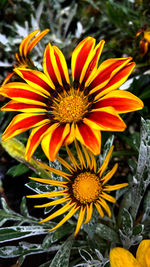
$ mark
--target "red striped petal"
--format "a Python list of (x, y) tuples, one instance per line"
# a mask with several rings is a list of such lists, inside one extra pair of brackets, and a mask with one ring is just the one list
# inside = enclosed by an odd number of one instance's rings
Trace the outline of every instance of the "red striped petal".
[(47, 112), (47, 110), (42, 106), (38, 105), (34, 105), (30, 104), (22, 103), (12, 100), (10, 101), (6, 104), (6, 105), (1, 108), (1, 110), (10, 111), (14, 111), (29, 112)]
[(35, 87), (33, 88), (39, 89), (39, 90), (47, 95), (51, 95), (47, 92), (51, 92), (49, 91), (54, 90), (50, 87), (54, 85), (51, 83), (50, 82), (46, 75), (39, 71), (35, 70), (26, 69), (22, 68), (16, 68), (15, 71), (18, 75), (26, 81), (29, 85)]
[(138, 110), (143, 108), (143, 103), (140, 99), (129, 92), (127, 91), (116, 90), (109, 93), (98, 101), (97, 103), (93, 105), (93, 108), (96, 109), (110, 106), (114, 108), (118, 113), (124, 113), (133, 111)]
[(47, 97), (43, 94), (37, 91), (33, 88), (26, 84), (24, 83), (15, 82), (6, 84), (2, 87), (1, 88), (1, 94), (5, 96), (6, 97), (11, 98), (20, 102), (25, 102), (29, 104), (39, 104), (45, 106), (46, 106), (45, 102), (46, 102)]
[(118, 72), (117, 74), (113, 76), (107, 84), (107, 85), (103, 87), (95, 92), (95, 100), (98, 99), (109, 92), (118, 88), (126, 81), (128, 77), (131, 73), (134, 67), (135, 67), (135, 63), (130, 63), (128, 64), (119, 71)]
[[(87, 65), (86, 62), (88, 60), (90, 52), (92, 52), (95, 44), (95, 39), (91, 37), (87, 37), (81, 42), (80, 42), (73, 52), (72, 57), (72, 61), (71, 63), (72, 67), (72, 71), (73, 81), (81, 83), (84, 77), (81, 79), (81, 75), (83, 76), (82, 73), (84, 68), (84, 72), (86, 71), (90, 62), (89, 61)], [(86, 66), (86, 70), (85, 68)]]
[(103, 40), (102, 39), (96, 47), (95, 50), (94, 55), (86, 71), (85, 77), (84, 78), (82, 84), (86, 86), (89, 84), (89, 80), (91, 80), (91, 76), (93, 76), (93, 75), (97, 69), (98, 62), (103, 48), (105, 41)]
[(30, 159), (38, 146), (39, 145), (41, 141), (43, 136), (49, 128), (51, 125), (52, 124), (48, 123), (47, 124), (37, 127), (34, 129), (32, 131), (29, 137), (26, 147), (25, 158), (27, 161), (30, 160)]
[(93, 90), (93, 92), (102, 87), (103, 88), (109, 82), (110, 78), (111, 78), (127, 64), (128, 64), (129, 60), (130, 62), (132, 58), (128, 58), (122, 59), (124, 58), (121, 58), (117, 59), (109, 59), (103, 62), (100, 66), (96, 74), (96, 76), (93, 80), (89, 86), (89, 90)]
[[(102, 108), (98, 110), (96, 110), (90, 113), (86, 121), (86, 124), (87, 122), (90, 126), (90, 121), (95, 123), (100, 126), (100, 130), (107, 131), (124, 131), (126, 127), (126, 125), (117, 113), (112, 107), (108, 107), (106, 108)], [(95, 127), (97, 130), (96, 126)]]
[(91, 127), (81, 122), (77, 125), (76, 126), (76, 138), (84, 145), (96, 155), (100, 153), (101, 142), (101, 138), (100, 131), (97, 131), (93, 129), (91, 129)]
[(67, 65), (66, 61), (61, 51), (55, 46), (53, 46), (55, 58), (56, 58), (57, 65), (60, 73), (63, 84), (64, 87), (69, 84), (70, 84), (69, 79), (69, 77)]
[(52, 46), (49, 44), (51, 43), (49, 43), (46, 48), (45, 51), (43, 59), (43, 68), (44, 72), (51, 80), (55, 86), (56, 88), (60, 86), (61, 85), (62, 87), (61, 75), (60, 77), (59, 67), (58, 69), (56, 58), (54, 54), (54, 50)]
[(26, 57), (27, 55), (27, 48), (30, 41), (39, 31), (40, 30), (34, 30), (36, 31), (31, 32), (28, 36), (24, 38), (19, 47), (19, 52), (21, 57)]
[(31, 53), (30, 52), (41, 39), (51, 30), (48, 29), (46, 29), (40, 33), (32, 40), (28, 46), (27, 50), (27, 54)]
[(73, 122), (71, 125), (70, 131), (68, 135), (68, 137), (67, 135), (64, 141), (63, 145), (68, 145), (72, 143), (74, 141), (75, 137), (75, 126)]
[(40, 124), (44, 124), (47, 119), (45, 115), (41, 115), (27, 114), (23, 114), (25, 113), (17, 115), (16, 115), (8, 126), (4, 133), (3, 133), (2, 137), (3, 141), (7, 141), (6, 140), (11, 138), (27, 130), (32, 128), (33, 127), (39, 126)]
[[(47, 135), (43, 137), (42, 142), (41, 141), (42, 148), (47, 157), (52, 161), (54, 161), (57, 153), (62, 145), (67, 135), (69, 134), (70, 130), (70, 126), (69, 124), (63, 125), (54, 124), (50, 129), (51, 131), (47, 133)], [(51, 129), (52, 127), (52, 131)]]

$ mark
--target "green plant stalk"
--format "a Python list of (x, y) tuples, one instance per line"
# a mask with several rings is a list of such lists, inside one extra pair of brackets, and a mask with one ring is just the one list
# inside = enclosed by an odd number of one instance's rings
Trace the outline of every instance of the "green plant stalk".
[(25, 160), (25, 148), (24, 144), (19, 141), (19, 140), (15, 138), (12, 138), (8, 140), (4, 142), (3, 142), (1, 138), (0, 142), (2, 146), (9, 155), (14, 158), (18, 161), (25, 164), (27, 166), (40, 176), (40, 177), (45, 178), (51, 178), (51, 173), (46, 171), (40, 166), (39, 165), (36, 159), (32, 158), (28, 161)]

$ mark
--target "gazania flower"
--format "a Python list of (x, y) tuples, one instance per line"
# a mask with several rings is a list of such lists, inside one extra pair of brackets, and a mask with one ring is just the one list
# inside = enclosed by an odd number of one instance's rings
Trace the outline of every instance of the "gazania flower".
[(4, 141), (29, 129), (33, 128), (27, 144), (25, 157), (28, 161), (41, 141), (43, 150), (48, 158), (53, 161), (58, 151), (62, 145), (71, 143), (75, 138), (84, 145), (96, 155), (100, 153), (101, 141), (101, 131), (121, 131), (125, 130), (126, 126), (119, 114), (138, 110), (143, 107), (143, 103), (140, 99), (129, 92), (116, 90), (121, 84), (125, 82), (135, 65), (135, 63), (131, 62), (132, 57), (124, 58), (110, 59), (105, 61), (98, 67), (99, 58), (104, 44), (103, 39), (95, 48), (95, 39), (91, 37), (87, 37), (80, 43), (73, 52), (72, 57), (71, 65), (73, 80), (72, 87), (70, 84), (66, 61), (61, 51), (55, 46), (48, 44), (45, 50), (43, 61), (43, 67), (44, 73), (36, 70), (32, 70), (24, 68), (16, 68), (14, 71), (28, 83), (17, 82), (9, 83), (1, 88), (0, 92), (3, 96), (13, 99), (1, 109), (9, 111), (20, 111), (24, 113), (15, 116), (2, 136), (3, 141)]
[(140, 35), (141, 33), (142, 35), (142, 39), (140, 41), (140, 49), (141, 51), (140, 56), (142, 57), (146, 54), (148, 50), (148, 46), (150, 43), (150, 29), (146, 26), (148, 25), (144, 25), (141, 29), (140, 28), (136, 34), (136, 37)]
[[(29, 56), (29, 54), (35, 46), (49, 31), (49, 29), (47, 29), (39, 33), (35, 38), (35, 36), (39, 31), (40, 30), (36, 30), (32, 32), (26, 37), (24, 38), (19, 47), (19, 49), (18, 53), (15, 54), (15, 60), (16, 62), (13, 67), (15, 68), (18, 67), (25, 68), (29, 67), (34, 66), (34, 64)], [(11, 72), (13, 73), (8, 74), (3, 83), (3, 85), (7, 83), (14, 74), (16, 72)]]
[(34, 206), (40, 208), (47, 207), (59, 204), (66, 203), (64, 206), (40, 222), (45, 222), (49, 221), (62, 214), (68, 211), (68, 213), (50, 232), (56, 229), (65, 223), (69, 219), (79, 210), (79, 214), (77, 224), (75, 232), (75, 237), (80, 229), (83, 222), (88, 223), (91, 219), (94, 205), (101, 217), (104, 217), (104, 213), (103, 209), (105, 210), (109, 217), (111, 217), (111, 212), (109, 207), (106, 201), (114, 203), (116, 202), (115, 198), (109, 195), (108, 192), (122, 188), (128, 185), (128, 183), (125, 183), (113, 185), (105, 185), (112, 177), (117, 170), (118, 164), (115, 164), (111, 171), (109, 171), (104, 177), (103, 174), (108, 164), (113, 148), (111, 148), (104, 161), (101, 167), (97, 171), (96, 161), (94, 155), (90, 152), (83, 146), (84, 156), (77, 142), (75, 141), (76, 148), (79, 160), (79, 164), (68, 147), (66, 147), (68, 155), (73, 165), (68, 164), (65, 160), (57, 156), (57, 160), (69, 171), (69, 174), (60, 170), (55, 169), (50, 167), (45, 164), (39, 162), (41, 166), (47, 170), (54, 173), (59, 175), (66, 179), (63, 181), (53, 180), (37, 178), (31, 178), (32, 180), (50, 185), (56, 186), (64, 188), (64, 190), (59, 190), (51, 192), (46, 192), (46, 193), (28, 196), (28, 197), (33, 198), (42, 198), (63, 197), (58, 199), (51, 201), (43, 205)]
[(110, 263), (111, 267), (123, 267), (127, 266), (132, 267), (149, 267), (150, 265), (150, 240), (143, 240), (138, 247), (136, 254), (136, 258), (127, 250), (123, 248), (117, 247), (111, 250), (110, 253)]

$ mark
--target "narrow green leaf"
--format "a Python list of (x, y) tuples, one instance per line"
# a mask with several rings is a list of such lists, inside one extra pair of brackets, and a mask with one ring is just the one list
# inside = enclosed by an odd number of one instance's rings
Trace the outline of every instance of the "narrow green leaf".
[(49, 248), (50, 247), (52, 243), (56, 242), (60, 239), (66, 235), (70, 234), (72, 231), (74, 227), (72, 226), (74, 225), (67, 225), (69, 224), (63, 226), (63, 230), (62, 232), (62, 228), (58, 228), (57, 230), (52, 233), (50, 233), (47, 235), (46, 236), (43, 241), (42, 246), (45, 250), (45, 248)]
[(9, 214), (16, 215), (17, 213), (10, 209), (10, 208), (7, 204), (5, 199), (3, 198), (1, 198), (1, 200), (2, 206), (4, 211)]
[(25, 258), (25, 255), (35, 254), (40, 253), (44, 252), (43, 251), (40, 244), (32, 244), (25, 242), (21, 242), (20, 241), (19, 246), (9, 246), (1, 247), (0, 253), (0, 257), (5, 258), (11, 258), (16, 257), (21, 255), (19, 262), (22, 264)]
[(4, 247), (1, 247), (0, 252), (0, 257), (3, 258), (11, 258), (15, 257), (20, 256), (21, 252), (21, 251), (20, 247), (12, 246), (8, 246)]
[(139, 155), (138, 160), (137, 169), (133, 182), (134, 182), (134, 186), (132, 188), (132, 199), (131, 214), (133, 219), (135, 219), (140, 205), (142, 199), (145, 193), (147, 187), (150, 183), (150, 120), (146, 120), (146, 122), (143, 118), (141, 121), (141, 135), (140, 144)]
[(0, 228), (0, 243), (4, 242), (5, 241), (10, 241), (19, 239), (23, 237), (27, 237), (31, 236), (44, 234), (48, 232), (49, 228), (43, 225), (34, 225), (32, 226), (16, 226)]
[(140, 224), (138, 224), (138, 225), (134, 227), (133, 231), (133, 235), (136, 235), (134, 236), (138, 235), (142, 234), (142, 233), (144, 229), (144, 225)]
[(50, 192), (54, 190), (55, 189), (54, 186), (50, 186), (50, 185), (43, 184), (33, 181), (30, 182), (25, 185), (30, 189), (39, 194), (41, 193)]
[(56, 254), (51, 263), (49, 267), (65, 267), (63, 266), (68, 267), (69, 265), (69, 261), (70, 253), (72, 246), (73, 242), (73, 238), (72, 236), (68, 238), (61, 247)]
[(124, 208), (122, 212), (122, 227), (123, 231), (126, 236), (130, 236), (132, 235), (133, 227), (133, 220), (130, 214), (127, 209)]
[(109, 241), (115, 242), (119, 242), (119, 236), (114, 230), (107, 226), (100, 223), (96, 226), (96, 228), (95, 233), (102, 238)]
[(22, 175), (28, 172), (29, 168), (25, 165), (21, 163), (17, 165), (15, 165), (8, 170), (7, 173), (7, 174), (12, 176), (13, 177), (21, 176)]
[(101, 166), (103, 162), (104, 161), (106, 156), (110, 149), (113, 144), (114, 139), (114, 135), (112, 135), (112, 136), (108, 138), (105, 144), (103, 150), (103, 154), (102, 152), (99, 156), (99, 160)]
[(29, 212), (28, 214), (28, 209), (26, 203), (26, 198), (24, 197), (23, 196), (20, 207), (21, 214), (25, 217), (30, 217)]

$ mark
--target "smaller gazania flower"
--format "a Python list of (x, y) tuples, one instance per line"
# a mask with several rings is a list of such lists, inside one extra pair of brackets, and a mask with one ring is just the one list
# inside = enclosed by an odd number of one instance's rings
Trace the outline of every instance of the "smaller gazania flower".
[(43, 59), (43, 72), (24, 68), (16, 68), (15, 72), (27, 82), (17, 82), (9, 83), (1, 87), (0, 94), (11, 99), (13, 99), (1, 109), (7, 111), (20, 111), (22, 113), (15, 116), (6, 129), (2, 136), (3, 142), (27, 130), (32, 129), (31, 133), (28, 139), (25, 156), (26, 160), (30, 159), (40, 143), (45, 154), (52, 162), (55, 158), (57, 153), (62, 145), (67, 145), (71, 143), (76, 139), (83, 145), (84, 145), (96, 155), (100, 154), (101, 142), (101, 131), (125, 131), (126, 125), (120, 116), (120, 114), (142, 109), (144, 103), (137, 97), (128, 91), (117, 90), (126, 80), (132, 71), (135, 65), (131, 57), (123, 58), (114, 58), (106, 60), (98, 66), (99, 59), (104, 45), (104, 40), (100, 41), (95, 47), (96, 40), (90, 36), (81, 41), (73, 52), (71, 60), (72, 78), (72, 85), (70, 82), (68, 70), (66, 61), (61, 51), (55, 46), (53, 46), (49, 43), (46, 47)]
[[(49, 31), (49, 29), (47, 29), (36, 35), (39, 31), (40, 30), (36, 30), (32, 32), (26, 37), (23, 39), (19, 46), (19, 50), (15, 55), (15, 62), (16, 62), (13, 66), (13, 68), (17, 68), (18, 67), (23, 68), (27, 68), (33, 66), (34, 66), (34, 64), (29, 56), (29, 54), (35, 46)], [(13, 73), (9, 73), (5, 79), (2, 85), (6, 84), (15, 73), (16, 72), (11, 72)]]
[(141, 28), (140, 28), (136, 34), (136, 37), (138, 37), (141, 33), (143, 37), (140, 41), (140, 52), (141, 50), (140, 55), (142, 57), (146, 54), (148, 50), (148, 46), (150, 43), (150, 29), (146, 26), (148, 25), (145, 25)]
[(127, 250), (123, 248), (117, 247), (111, 250), (110, 253), (110, 263), (111, 267), (150, 267), (150, 240), (143, 240), (138, 247), (136, 254), (136, 258)]
[(50, 185), (56, 186), (64, 188), (64, 190), (59, 190), (51, 192), (48, 192), (41, 194), (26, 196), (32, 198), (50, 198), (62, 196), (63, 197), (49, 202), (43, 205), (34, 206), (39, 208), (52, 206), (64, 203), (66, 203), (64, 206), (40, 222), (45, 222), (49, 221), (62, 214), (68, 211), (68, 213), (55, 227), (50, 230), (50, 232), (56, 229), (64, 224), (68, 220), (79, 210), (79, 214), (77, 224), (75, 232), (75, 237), (77, 235), (84, 220), (84, 224), (90, 222), (92, 215), (94, 205), (101, 217), (104, 217), (104, 213), (103, 209), (105, 210), (109, 217), (111, 217), (111, 211), (106, 201), (114, 203), (116, 202), (115, 198), (106, 193), (108, 192), (119, 189), (127, 186), (129, 183), (125, 183), (113, 185), (105, 185), (112, 177), (117, 170), (118, 164), (116, 163), (112, 169), (104, 177), (103, 174), (108, 164), (111, 154), (113, 150), (113, 146), (112, 146), (105, 159), (101, 167), (97, 171), (96, 161), (94, 155), (90, 152), (83, 146), (84, 156), (77, 142), (75, 141), (76, 148), (79, 160), (79, 164), (68, 147), (66, 145), (67, 152), (70, 159), (72, 165), (68, 164), (65, 160), (57, 156), (57, 160), (71, 173), (64, 172), (50, 167), (45, 164), (41, 163), (40, 164), (44, 168), (49, 171), (59, 175), (66, 179), (63, 181), (53, 180), (37, 178), (31, 178), (32, 180)]

